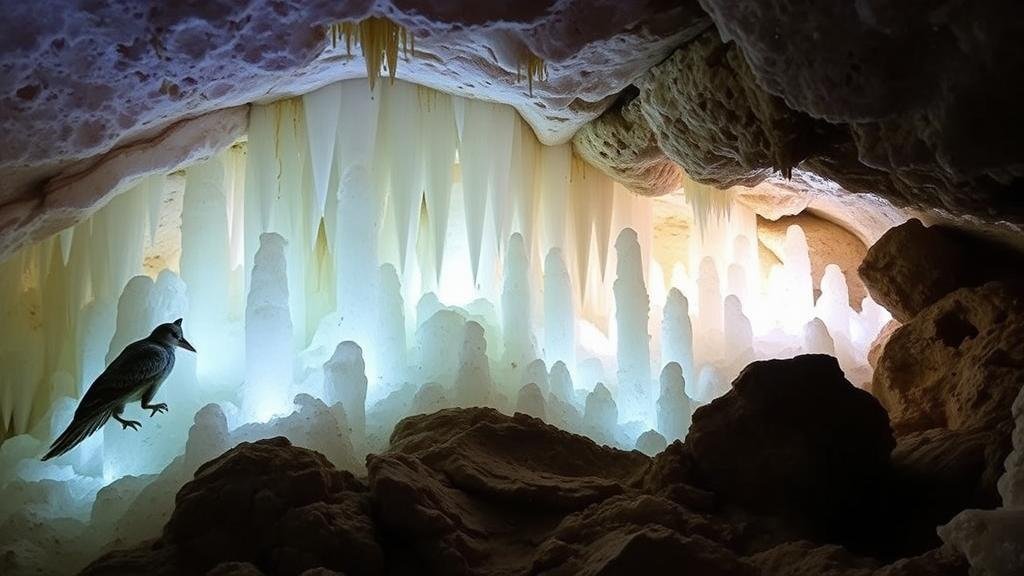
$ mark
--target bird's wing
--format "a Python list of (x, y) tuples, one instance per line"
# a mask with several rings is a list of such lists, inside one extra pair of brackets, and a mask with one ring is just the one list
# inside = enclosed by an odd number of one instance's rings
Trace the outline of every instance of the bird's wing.
[(46, 460), (60, 455), (70, 450), (101, 427), (114, 413), (129, 398), (142, 386), (148, 385), (164, 374), (170, 361), (168, 351), (157, 344), (143, 340), (131, 344), (114, 360), (89, 388), (76, 410), (72, 421), (64, 432), (56, 439), (47, 453), (42, 459)]
[(88, 389), (75, 413), (76, 419), (122, 404), (143, 386), (149, 385), (166, 371), (170, 361), (170, 355), (163, 346), (146, 340), (131, 343), (106, 369)]

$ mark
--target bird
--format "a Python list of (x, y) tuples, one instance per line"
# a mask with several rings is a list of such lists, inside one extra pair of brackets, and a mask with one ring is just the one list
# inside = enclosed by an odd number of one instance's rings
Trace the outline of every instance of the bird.
[(59, 456), (71, 450), (101, 427), (111, 418), (120, 423), (124, 431), (129, 427), (136, 431), (141, 426), (141, 422), (123, 419), (121, 415), (127, 402), (141, 401), (141, 408), (152, 411), (151, 417), (169, 410), (165, 403), (151, 403), (160, 386), (173, 369), (175, 362), (175, 348), (179, 347), (195, 353), (196, 349), (184, 338), (181, 317), (175, 321), (157, 326), (148, 337), (129, 344), (91, 385), (76, 408), (72, 421), (61, 435), (56, 439), (42, 458), (43, 461)]

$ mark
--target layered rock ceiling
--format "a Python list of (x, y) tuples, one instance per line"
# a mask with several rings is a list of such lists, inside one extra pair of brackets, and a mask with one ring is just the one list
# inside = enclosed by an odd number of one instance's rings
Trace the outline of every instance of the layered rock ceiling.
[[(399, 62), (397, 77), (457, 94), (514, 105), (546, 144), (573, 139), (578, 154), (641, 194), (664, 194), (678, 189), (683, 176), (718, 187), (762, 185), (740, 190), (764, 214), (787, 215), (807, 207), (847, 226), (867, 242), (910, 215), (1018, 237), (1024, 216), (1020, 195), (1024, 172), (1024, 112), (1020, 107), (1024, 84), (1013, 71), (1024, 69), (1024, 52), (1016, 49), (1024, 24), (1014, 1), (898, 5), (883, 2), (795, 5), (785, 2), (751, 4), (714, 0), (622, 2), (605, 0), (514, 3), (262, 0), (157, 5), (136, 0), (106, 0), (83, 7), (69, 1), (13, 4), (0, 25), (0, 254), (53, 233), (91, 213), (142, 173), (173, 170), (232, 142), (245, 133), (245, 105), (304, 93), (333, 81), (366, 75), (363, 58), (331, 43), (324, 32), (329, 24), (381, 15), (404, 27), (415, 38), (413, 53)], [(546, 77), (529, 83), (516, 70), (539, 58), (545, 63)]]

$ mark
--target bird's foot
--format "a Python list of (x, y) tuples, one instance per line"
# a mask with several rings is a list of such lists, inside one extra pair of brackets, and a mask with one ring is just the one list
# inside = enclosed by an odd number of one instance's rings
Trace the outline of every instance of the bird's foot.
[(125, 420), (121, 422), (122, 426), (124, 430), (130, 427), (134, 430), (138, 430), (141, 426), (141, 422), (129, 420)]
[(152, 410), (151, 417), (155, 416), (158, 413), (163, 413), (168, 411), (168, 407), (166, 403), (160, 403), (147, 406), (144, 408)]

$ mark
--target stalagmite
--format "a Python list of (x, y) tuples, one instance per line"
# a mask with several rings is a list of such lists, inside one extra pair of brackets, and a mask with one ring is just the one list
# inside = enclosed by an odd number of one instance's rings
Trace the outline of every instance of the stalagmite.
[(677, 362), (669, 362), (664, 368), (660, 376), (660, 393), (657, 403), (657, 429), (668, 442), (684, 439), (691, 423), (692, 409), (689, 398), (686, 394), (686, 384), (682, 367)]
[(849, 294), (845, 277), (839, 267), (834, 264), (828, 264), (825, 269), (821, 282), (821, 294), (816, 303), (816, 315), (823, 320), (833, 338), (841, 336), (848, 339), (850, 335), (850, 316), (852, 312), (849, 306)]
[(276, 233), (265, 233), (260, 236), (260, 247), (255, 256), (245, 312), (245, 345), (246, 361), (243, 409), (250, 418), (264, 420), (289, 408), (293, 361), (292, 342), (292, 325), (288, 302), (287, 264), (285, 258), (286, 240)]
[(699, 361), (705, 362), (714, 360), (721, 356), (724, 336), (724, 312), (719, 278), (716, 266), (710, 257), (704, 257), (701, 262), (697, 279), (698, 293), (698, 308), (697, 323), (698, 329), (695, 334), (695, 355)]
[(406, 355), (406, 335), (405, 308), (398, 275), (394, 267), (388, 263), (380, 267), (378, 283), (378, 299), (376, 308), (378, 313), (377, 330), (374, 349), (375, 364), (371, 373), (375, 378), (370, 393), (372, 398), (381, 398), (400, 386), (405, 376), (407, 360)]
[(504, 344), (503, 363), (507, 366), (516, 366), (523, 367), (537, 356), (535, 342), (531, 327), (531, 293), (529, 277), (529, 263), (522, 235), (514, 233), (509, 240), (504, 266), (504, 283), (501, 302), (502, 308), (502, 324)]
[(561, 400), (567, 402), (571, 402), (574, 397), (574, 391), (572, 379), (569, 370), (563, 361), (557, 361), (552, 367), (550, 373), (550, 393), (556, 396)]
[(701, 404), (706, 404), (729, 391), (730, 386), (728, 382), (724, 380), (720, 371), (712, 365), (705, 365), (701, 367), (696, 384), (692, 392), (688, 391), (687, 395), (696, 401)]
[(744, 312), (742, 303), (736, 295), (731, 294), (724, 300), (724, 327), (725, 345), (734, 362), (738, 360), (743, 366), (753, 359), (753, 342), (754, 336), (751, 322)]
[(662, 346), (662, 361), (664, 365), (675, 361), (681, 366), (683, 374), (687, 382), (696, 382), (696, 373), (694, 368), (693, 331), (689, 314), (689, 306), (687, 298), (676, 288), (672, 288), (668, 293), (665, 306), (661, 340)]
[(540, 388), (534, 383), (530, 383), (523, 386), (518, 392), (515, 411), (529, 415), (542, 420), (546, 420), (545, 400)]
[(784, 249), (783, 267), (785, 278), (786, 301), (790, 309), (783, 319), (784, 323), (792, 329), (797, 329), (813, 317), (813, 309), (814, 301), (810, 262), (806, 237), (802, 228), (797, 225), (792, 225), (787, 228)]
[(803, 347), (806, 353), (815, 354), (824, 354), (835, 356), (836, 352), (834, 340), (830, 335), (826, 325), (820, 318), (813, 318), (804, 325), (803, 330)]
[(652, 430), (647, 430), (637, 438), (635, 445), (635, 449), (649, 456), (655, 456), (664, 450), (667, 446), (667, 439), (656, 431)]
[(465, 335), (459, 359), (460, 364), (458, 373), (455, 383), (455, 395), (459, 404), (463, 406), (475, 406), (486, 405), (490, 399), (492, 384), (489, 364), (486, 354), (487, 346), (484, 329), (480, 324), (474, 321), (468, 321), (465, 325)]
[(229, 252), (230, 248), (227, 212), (226, 170), (225, 155), (221, 154), (191, 167), (187, 171), (181, 230), (181, 278), (188, 287), (189, 307), (189, 339), (199, 349), (205, 353), (197, 358), (201, 372), (225, 378), (223, 357), (237, 352), (229, 347), (224, 336), (224, 326), (228, 319), (230, 278)]
[(543, 359), (535, 359), (527, 365), (525, 370), (521, 379), (521, 384), (524, 385), (532, 383), (537, 385), (543, 394), (547, 394), (550, 389), (548, 372), (545, 363)]
[(331, 358), (323, 365), (325, 388), (329, 401), (333, 403), (340, 402), (351, 431), (354, 443), (358, 445), (364, 440), (366, 424), (365, 407), (368, 386), (362, 349), (353, 341), (344, 341), (339, 344)]
[(568, 366), (575, 366), (575, 312), (569, 274), (560, 249), (555, 248), (546, 254), (544, 270), (544, 311), (545, 333), (545, 358), (548, 364), (553, 364), (558, 361), (562, 361)]
[(337, 297), (338, 307), (342, 320), (341, 326), (344, 337), (358, 341), (369, 342), (374, 332), (376, 293), (375, 280), (378, 275), (377, 252), (380, 211), (370, 172), (364, 164), (356, 164), (347, 170), (342, 180), (338, 203), (338, 213), (344, 217), (346, 225), (339, 228), (336, 249), (336, 267), (338, 292)]
[(615, 442), (614, 433), (618, 420), (618, 412), (616, 404), (607, 388), (602, 383), (598, 382), (586, 398), (583, 422), (584, 432), (596, 441), (608, 444)]
[(654, 399), (651, 388), (649, 336), (647, 330), (649, 307), (648, 295), (643, 280), (641, 255), (636, 232), (628, 228), (622, 231), (616, 241), (617, 263), (617, 274), (613, 289), (615, 298), (618, 333), (618, 401), (624, 421), (637, 420), (644, 422), (652, 422), (654, 418)]

